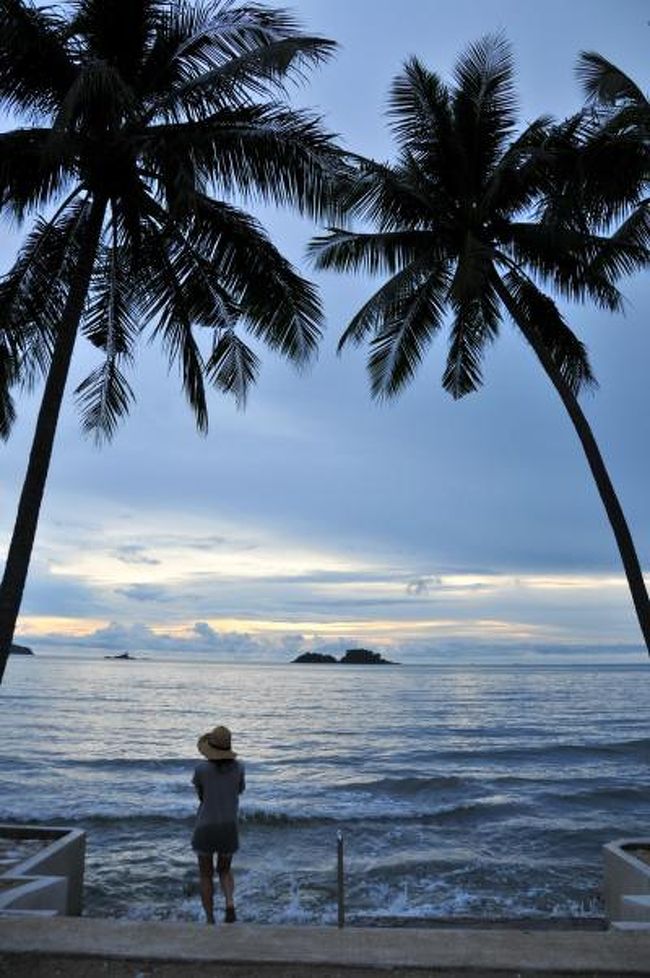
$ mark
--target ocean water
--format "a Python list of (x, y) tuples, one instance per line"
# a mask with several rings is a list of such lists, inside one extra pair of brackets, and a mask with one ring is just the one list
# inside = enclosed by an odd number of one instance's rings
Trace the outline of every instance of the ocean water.
[(373, 667), (223, 664), (208, 659), (113, 661), (90, 657), (40, 656), (11, 658), (0, 694), (0, 821), (74, 825), (87, 830), (86, 914), (133, 918), (201, 919), (194, 857), (189, 846), (196, 803), (191, 785), (197, 736), (217, 723), (227, 723), (247, 770), (247, 790), (242, 799), (241, 848), (234, 861), (239, 917), (250, 922), (327, 923), (336, 920), (336, 835), (344, 836), (347, 914), (352, 922), (387, 917), (593, 916), (601, 911), (601, 847), (613, 838), (650, 832), (650, 666), (436, 666)]

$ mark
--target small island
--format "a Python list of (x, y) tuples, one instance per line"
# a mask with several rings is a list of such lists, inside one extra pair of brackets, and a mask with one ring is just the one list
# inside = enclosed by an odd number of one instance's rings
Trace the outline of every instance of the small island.
[(112, 655), (108, 655), (104, 656), (104, 659), (119, 660), (124, 660), (133, 661), (136, 657), (132, 655), (128, 652)]
[(387, 659), (386, 659), (379, 653), (366, 649), (361, 648), (347, 650), (341, 659), (336, 659), (333, 655), (314, 652), (307, 652), (300, 655), (295, 658), (291, 663), (306, 664), (342, 664), (365, 665), (394, 665), (399, 664)]
[(307, 652), (300, 655), (293, 660), (293, 663), (306, 664), (328, 664), (337, 663), (338, 661), (335, 657), (329, 654), (325, 654), (314, 652)]
[(16, 655), (20, 655), (33, 656), (34, 652), (28, 647), (12, 643), (10, 646), (10, 654)]
[(347, 650), (340, 662), (343, 664), (366, 665), (398, 664), (382, 657), (380, 653), (369, 650), (363, 648)]

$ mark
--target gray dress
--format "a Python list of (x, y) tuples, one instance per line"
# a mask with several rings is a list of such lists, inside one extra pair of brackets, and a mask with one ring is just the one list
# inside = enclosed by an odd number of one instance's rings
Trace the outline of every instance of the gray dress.
[(238, 829), (238, 816), (239, 796), (245, 789), (245, 772), (243, 762), (236, 760), (213, 761), (205, 760), (198, 763), (195, 769), (192, 781), (199, 795), (200, 800), (195, 827), (192, 838), (192, 848), (199, 854), (232, 854), (239, 848)]

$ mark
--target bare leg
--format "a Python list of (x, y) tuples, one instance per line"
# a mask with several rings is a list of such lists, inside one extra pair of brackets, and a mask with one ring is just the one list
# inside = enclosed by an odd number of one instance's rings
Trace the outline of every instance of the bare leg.
[(200, 879), (200, 891), (202, 904), (206, 917), (206, 923), (214, 923), (214, 883), (213, 878), (214, 874), (213, 855), (198, 854), (198, 859)]
[(228, 922), (234, 921), (234, 891), (235, 887), (234, 878), (231, 868), (232, 855), (218, 854), (217, 869), (221, 888), (225, 899), (226, 915)]

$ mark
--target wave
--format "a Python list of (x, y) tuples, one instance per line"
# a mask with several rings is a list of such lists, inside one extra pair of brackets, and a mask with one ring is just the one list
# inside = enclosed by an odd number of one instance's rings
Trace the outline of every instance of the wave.
[[(335, 812), (317, 811), (299, 813), (262, 808), (245, 810), (240, 813), (240, 822), (243, 827), (248, 825), (283, 829), (333, 826), (346, 827), (370, 825), (377, 829), (402, 824), (445, 824), (449, 821), (501, 817), (520, 811), (525, 805), (507, 798), (490, 796), (485, 798), (415, 810), (394, 810), (390, 812), (349, 810)], [(63, 824), (77, 826), (118, 828), (125, 826), (167, 829), (174, 824), (194, 824), (195, 812), (188, 813), (187, 808), (162, 812), (130, 809), (120, 811), (113, 808), (110, 812), (103, 809), (76, 810), (74, 814), (64, 813), (59, 810), (29, 818), (30, 823), (45, 825)], [(6, 823), (19, 824), (24, 821), (14, 810), (10, 813), (0, 811), (0, 820)]]
[(370, 794), (376, 794), (407, 797), (435, 790), (461, 789), (466, 787), (471, 783), (468, 779), (457, 776), (441, 776), (425, 777), (415, 776), (399, 778), (386, 777), (371, 781), (351, 782), (344, 785), (337, 785), (335, 789), (338, 792), (366, 792)]
[(141, 771), (167, 771), (181, 768), (191, 773), (196, 763), (196, 759), (191, 759), (180, 757), (165, 757), (161, 758), (143, 757), (123, 757), (109, 758), (104, 757), (100, 758), (57, 758), (55, 762), (57, 766), (74, 769), (76, 768), (106, 771), (114, 771), (134, 769)]
[[(435, 759), (438, 764), (463, 764), (468, 762), (485, 766), (491, 764), (536, 762), (565, 764), (570, 761), (603, 760), (622, 757), (646, 762), (650, 760), (650, 737), (615, 741), (548, 743), (533, 743), (529, 745), (514, 745), (455, 748), (436, 747)], [(54, 754), (45, 759), (37, 758), (20, 758), (19, 768), (38, 771), (43, 769), (88, 770), (107, 772), (180, 773), (189, 775), (198, 759), (179, 756), (153, 757), (67, 757)], [(386, 777), (371, 781), (360, 780), (342, 785), (333, 785), (331, 791), (348, 791), (402, 795), (410, 795), (429, 790), (443, 790), (461, 788), (470, 783), (470, 778), (453, 775), (437, 774), (432, 776)], [(402, 755), (405, 766), (431, 759), (431, 753), (421, 755), (417, 749), (406, 749)], [(16, 761), (12, 758), (11, 773), (15, 775)], [(0, 760), (0, 772), (6, 765)], [(249, 770), (256, 766), (249, 761)]]
[(492, 761), (524, 761), (537, 758), (564, 763), (571, 758), (582, 760), (589, 757), (597, 759), (623, 755), (646, 761), (650, 760), (650, 737), (630, 740), (609, 742), (579, 743), (537, 744), (529, 746), (507, 747), (491, 747), (487, 749), (471, 749), (440, 751), (437, 756), (441, 760), (466, 761), (470, 760)]
[(612, 803), (629, 804), (635, 807), (650, 805), (650, 785), (646, 784), (632, 785), (613, 785), (605, 783), (601, 785), (596, 785), (580, 790), (575, 790), (568, 781), (564, 786), (559, 786), (558, 791), (544, 791), (539, 797), (543, 802), (558, 803), (569, 808), (573, 805), (585, 806), (591, 809), (608, 809)]

